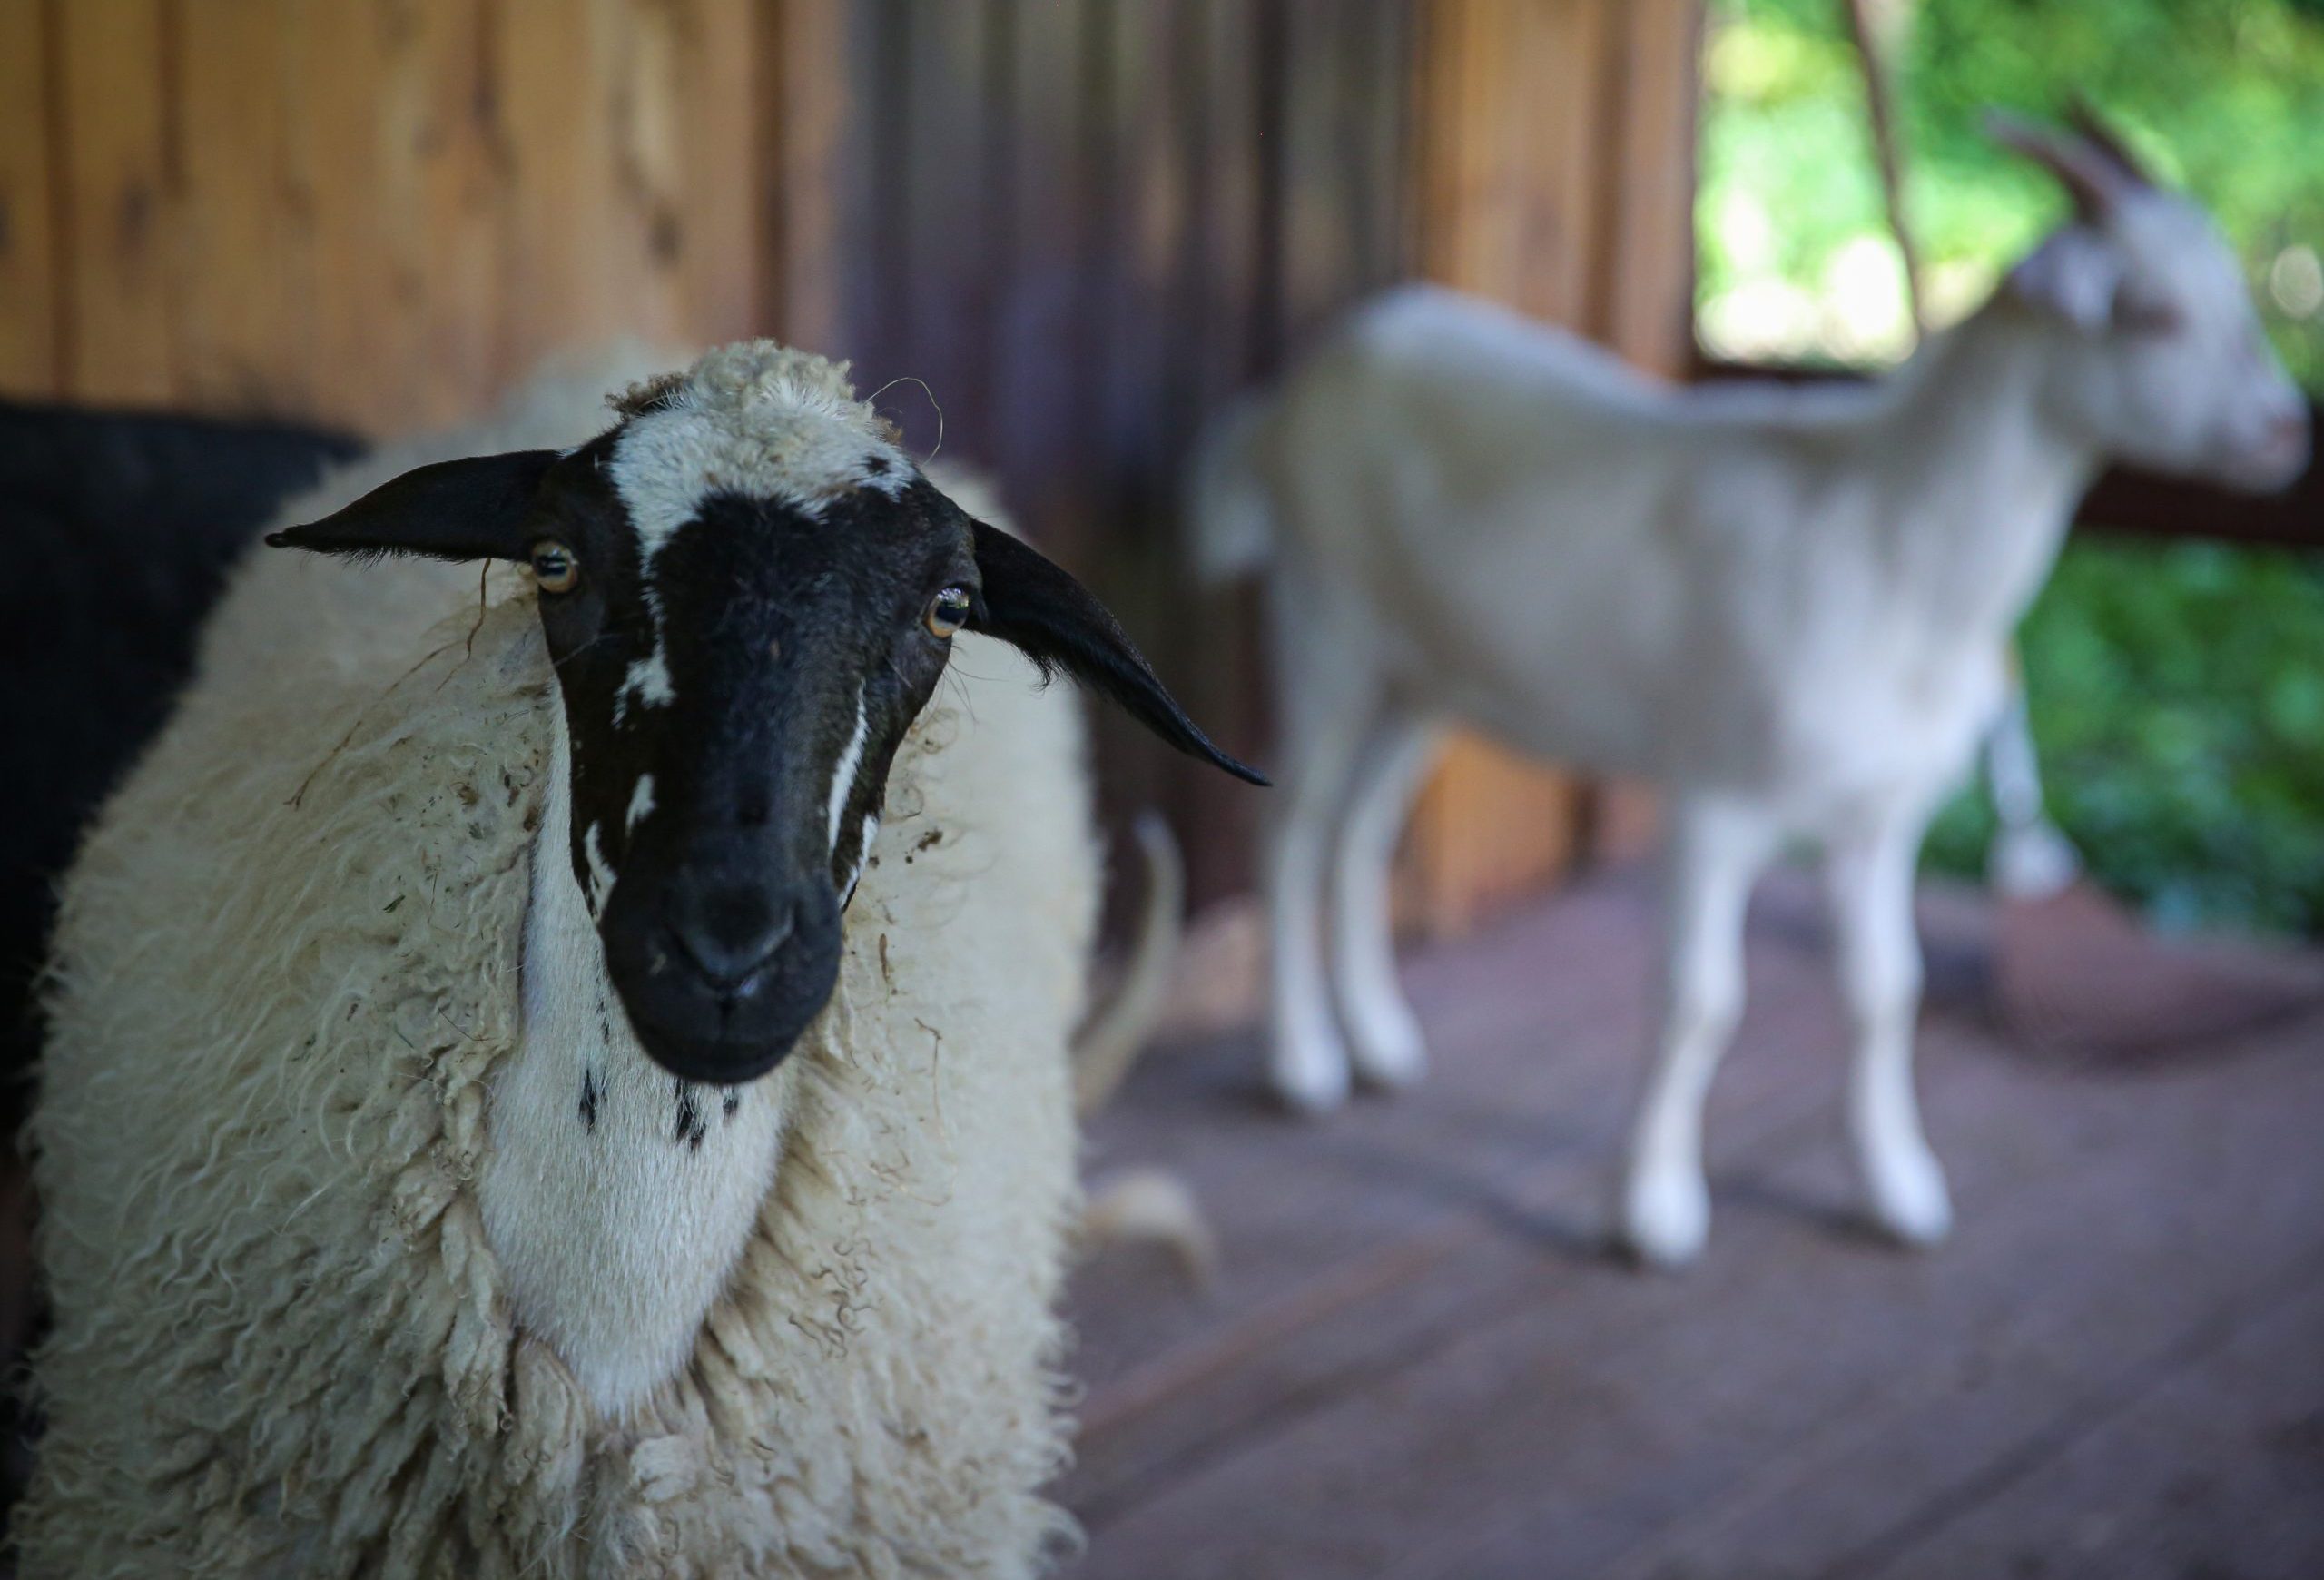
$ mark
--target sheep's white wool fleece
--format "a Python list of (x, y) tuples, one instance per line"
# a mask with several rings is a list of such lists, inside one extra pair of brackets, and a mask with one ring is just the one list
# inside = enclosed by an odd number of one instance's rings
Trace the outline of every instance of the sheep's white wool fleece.
[[(498, 571), (481, 617), (477, 568), (346, 563), (261, 550), (241, 568), (175, 718), (99, 819), (67, 884), (55, 953), (54, 1027), (34, 1134), (55, 1329), (35, 1361), (49, 1427), (20, 1526), (25, 1575), (1019, 1575), (1038, 1568), (1067, 1523), (1037, 1492), (1062, 1458), (1054, 1301), (1074, 1191), (1066, 1039), (1078, 1013), (1098, 885), (1077, 709), (998, 644), (972, 640), (898, 757), (876, 855), (848, 914), (845, 963), (833, 1003), (777, 1071), (793, 1120), (750, 1244), (681, 1375), (625, 1421), (598, 1419), (556, 1356), (517, 1327), (474, 1193), (489, 1142), (492, 1078), (519, 1039), (521, 930), (556, 696), (529, 593)], [(387, 449), (286, 513), (307, 520), (405, 468), (449, 454), (579, 440), (602, 421), (603, 372), (537, 389), (493, 426)]]

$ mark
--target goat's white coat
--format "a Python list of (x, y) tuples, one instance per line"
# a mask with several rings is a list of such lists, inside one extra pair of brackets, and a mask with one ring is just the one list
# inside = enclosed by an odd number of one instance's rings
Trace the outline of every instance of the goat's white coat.
[[(887, 836), (861, 874), (834, 1001), (776, 1071), (744, 1089), (730, 1125), (715, 1090), (701, 1089), (702, 1150), (675, 1144), (675, 1083), (595, 1023), (593, 943), (558, 834), (560, 705), (527, 588), (499, 570), (481, 607), (476, 568), (348, 563), (262, 550), (236, 572), (177, 714), (97, 821), (64, 893), (45, 1087), (33, 1126), (55, 1328), (35, 1361), (50, 1426), (20, 1526), (26, 1575), (1026, 1574), (1065, 1522), (1036, 1492), (1062, 1457), (1052, 1305), (1075, 1195), (1066, 1036), (1078, 1016), (1098, 886), (1078, 713), (1004, 647), (975, 637), (894, 762)], [(616, 376), (601, 370), (539, 387), (490, 425), (386, 448), (285, 513), (310, 520), (415, 464), (586, 437)], [(577, 1148), (581, 1061), (606, 1058), (596, 1151)]]
[[(1201, 457), (1194, 496), (1201, 550), (1213, 575), (1268, 562), (1283, 736), (1267, 859), (1275, 1084), (1300, 1107), (1337, 1102), (1354, 1071), (1388, 1083), (1412, 1080), (1424, 1058), (1387, 943), (1384, 870), (1430, 720), (1458, 718), (1540, 755), (1656, 781), (1669, 791), (1672, 874), (1663, 1014), (1617, 1215), (1630, 1242), (1658, 1261), (1691, 1257), (1708, 1227), (1699, 1134), (1701, 1099), (1740, 1008), (1742, 910), (1754, 877), (1787, 837), (1813, 836), (1827, 850), (1843, 987), (1855, 1032), (1850, 1123), (1879, 1221), (1909, 1241), (1943, 1235), (1950, 1205), (1914, 1108), (1909, 1045), (1920, 972), (1910, 913), (1911, 873), (1925, 820), (2004, 696), (2004, 655), (2013, 625), (2050, 569), (2074, 501), (2108, 458), (2268, 485), (2304, 457), (2304, 408), (2265, 350), (2231, 258), (2191, 204), (2141, 187), (2096, 228), (2073, 226), (2043, 248), (1995, 301), (1890, 379), (1862, 388), (1661, 387), (1571, 336), (1443, 290), (1407, 287), (1370, 304), (1273, 394), (1225, 421)], [(2184, 314), (2181, 332), (2141, 338), (2105, 322), (2117, 291), (2170, 301)]]

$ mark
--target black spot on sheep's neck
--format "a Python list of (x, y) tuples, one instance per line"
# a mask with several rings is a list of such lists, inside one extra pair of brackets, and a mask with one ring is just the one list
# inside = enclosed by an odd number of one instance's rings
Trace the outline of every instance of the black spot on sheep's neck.
[(594, 1135), (599, 1118), (602, 1093), (594, 1070), (585, 1070), (579, 1101), (579, 1113), (585, 1130)]
[(1068, 576), (1026, 546), (970, 518), (898, 455), (867, 415), (767, 406), (761, 420), (813, 430), (807, 450), (861, 451), (842, 482), (765, 477), (763, 493), (742, 487), (750, 468), (704, 462), (745, 419), (711, 386), (674, 375), (624, 400), (616, 427), (571, 452), (528, 451), (418, 469), (320, 523), (273, 535), (273, 544), (351, 553), (529, 560), (569, 746), (570, 866), (596, 924), (608, 977), (643, 1049), (675, 1078), (732, 1087), (778, 1063), (832, 995), (839, 973), (842, 910), (866, 864), (893, 754), (944, 672), (954, 631), (977, 628), (1017, 646), (1046, 672), (1067, 670), (1183, 749), (1253, 780), (1186, 718), (1108, 613)]
[(673, 1139), (686, 1145), (690, 1150), (700, 1151), (708, 1125), (699, 1105), (694, 1089), (683, 1079), (675, 1083), (676, 1104)]

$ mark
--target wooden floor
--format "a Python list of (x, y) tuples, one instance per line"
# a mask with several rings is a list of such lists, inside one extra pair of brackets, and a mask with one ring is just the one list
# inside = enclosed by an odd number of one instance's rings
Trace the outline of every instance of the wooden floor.
[(1071, 1301), (1086, 1394), (1078, 1462), (1061, 1489), (1090, 1537), (1077, 1577), (1621, 1577), (1703, 1580), (1802, 1575), (2233, 1580), (2324, 1577), (2324, 959), (2251, 953), (2182, 959), (2071, 907), (1999, 917), (1963, 894), (1924, 897), (1932, 991), (1920, 1041), (1927, 1125), (1953, 1182), (1958, 1228), (1941, 1251), (1905, 1255), (1860, 1232), (1837, 1128), (1842, 1032), (1804, 886), (1779, 879), (1753, 913), (1748, 1015), (1710, 1103), (1713, 1241), (1701, 1265), (1678, 1277), (1630, 1271), (1598, 1249), (1604, 1180), (1633, 1084), (1648, 990), (1650, 911), (1640, 879), (1617, 875), (1406, 966), (1436, 1062), (1422, 1089), (1306, 1124), (1275, 1116), (1258, 1097), (1258, 1041), (1247, 1031), (1158, 1049), (1096, 1126), (1090, 1172), (1163, 1162), (1192, 1181), (1222, 1237), (1225, 1268), (1207, 1296), (1193, 1297), (1159, 1256), (1118, 1249), (1078, 1273)]

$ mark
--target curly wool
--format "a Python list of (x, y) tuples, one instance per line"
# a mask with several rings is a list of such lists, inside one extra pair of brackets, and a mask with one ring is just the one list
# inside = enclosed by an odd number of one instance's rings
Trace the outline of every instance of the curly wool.
[[(832, 1004), (777, 1071), (793, 1122), (751, 1241), (683, 1371), (625, 1420), (599, 1419), (557, 1357), (517, 1327), (473, 1188), (491, 1144), (493, 1078), (518, 1043), (522, 923), (557, 698), (528, 591), (510, 574), (408, 563), (369, 568), (268, 552), (246, 561), (205, 638), (198, 676), (172, 724), (101, 816), (66, 886), (53, 968), (54, 1034), (33, 1134), (56, 1327), (34, 1363), (50, 1429), (19, 1526), (25, 1575), (1021, 1575), (1065, 1539), (1065, 1517), (1038, 1495), (1064, 1454), (1054, 1301), (1075, 1194), (1066, 1039), (1078, 1015), (1098, 885), (1078, 713), (998, 644), (970, 643), (896, 760), (885, 826), (848, 919), (845, 963)], [(437, 456), (585, 438), (605, 378), (546, 386), (488, 429), (390, 449), (288, 512), (303, 519)]]
[(778, 500), (812, 511), (864, 487), (894, 492), (912, 472), (892, 427), (853, 394), (846, 366), (764, 339), (716, 347), (686, 369), (643, 380), (613, 399), (612, 408), (627, 418), (671, 411), (689, 419), (632, 436), (631, 444), (650, 452), (637, 459), (642, 470), (674, 470), (686, 479), (688, 509), (705, 486)]

